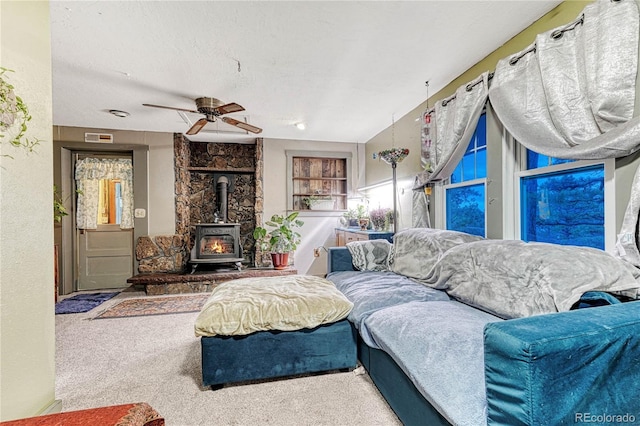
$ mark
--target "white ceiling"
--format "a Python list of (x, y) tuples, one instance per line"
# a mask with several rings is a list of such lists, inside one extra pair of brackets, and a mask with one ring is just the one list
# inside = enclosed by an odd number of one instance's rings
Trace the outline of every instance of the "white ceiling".
[[(146, 103), (195, 109), (194, 99), (203, 95), (241, 104), (247, 111), (228, 115), (264, 129), (262, 137), (326, 141), (365, 142), (427, 99), (426, 80), (430, 81), (429, 94), (433, 94), (562, 1), (556, 0), (514, 1), (286, 1), (51, 1), (51, 17), (53, 76), (53, 112), (55, 125), (109, 129), (184, 132), (190, 127), (177, 112), (141, 106)], [(201, 140), (242, 140), (248, 137), (208, 132), (199, 134)], [(221, 123), (208, 123), (204, 130), (236, 129)], [(130, 117), (119, 118), (107, 113), (110, 108), (130, 112)], [(193, 122), (202, 116), (188, 113), (184, 116)], [(293, 124), (305, 122), (306, 130), (298, 130)]]

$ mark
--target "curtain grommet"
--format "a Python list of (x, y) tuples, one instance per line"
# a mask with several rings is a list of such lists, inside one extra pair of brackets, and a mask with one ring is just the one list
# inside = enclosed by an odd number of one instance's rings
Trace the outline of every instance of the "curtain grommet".
[(562, 38), (564, 31), (560, 30), (555, 30), (557, 31), (552, 32), (550, 36), (552, 39), (557, 40), (561, 38)]

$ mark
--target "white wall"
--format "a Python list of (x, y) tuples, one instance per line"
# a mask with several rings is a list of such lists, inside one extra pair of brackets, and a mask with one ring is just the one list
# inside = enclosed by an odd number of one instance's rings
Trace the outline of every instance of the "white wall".
[(8, 420), (36, 415), (53, 403), (55, 388), (54, 258), (52, 202), (52, 102), (49, 4), (45, 1), (21, 2), (3, 0), (0, 4), (0, 66), (16, 71), (8, 74), (10, 81), (29, 108), (33, 118), (28, 124), (28, 137), (42, 140), (35, 153), (30, 154), (10, 146), (5, 142), (0, 145), (0, 401), (0, 420)]
[[(266, 220), (274, 214), (285, 214), (287, 207), (286, 150), (307, 151), (350, 152), (352, 156), (352, 167), (350, 171), (352, 190), (361, 185), (359, 179), (361, 175), (358, 158), (362, 156), (365, 147), (350, 143), (323, 142), (298, 140), (264, 139), (263, 147), (264, 155), (264, 219)], [(321, 214), (314, 212), (305, 212), (300, 214), (299, 218), (304, 221), (304, 225), (300, 231), (302, 241), (295, 253), (295, 266), (299, 274), (322, 275), (326, 274), (326, 251), (320, 250), (320, 257), (314, 257), (313, 252), (316, 247), (329, 247), (335, 245), (335, 229), (339, 224), (341, 213)]]

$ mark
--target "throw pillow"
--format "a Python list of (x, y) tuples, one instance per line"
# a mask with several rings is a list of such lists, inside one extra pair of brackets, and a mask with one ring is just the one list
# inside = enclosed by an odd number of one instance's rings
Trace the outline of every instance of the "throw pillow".
[(383, 238), (378, 240), (358, 241), (349, 242), (346, 245), (352, 257), (354, 267), (358, 270), (363, 271), (381, 271), (388, 270), (390, 260), (392, 256), (393, 245)]

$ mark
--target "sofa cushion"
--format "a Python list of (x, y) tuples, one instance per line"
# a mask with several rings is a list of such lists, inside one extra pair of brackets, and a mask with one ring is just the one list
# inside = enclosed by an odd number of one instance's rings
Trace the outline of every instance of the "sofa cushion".
[(380, 348), (390, 355), (429, 403), (433, 405), (451, 424), (480, 426), (486, 424), (487, 403), (485, 394), (483, 330), (486, 324), (493, 322), (502, 322), (499, 318), (455, 301), (444, 302), (434, 301), (430, 302), (412, 302), (379, 310), (371, 314), (363, 323)]
[(379, 271), (388, 270), (389, 262), (392, 256), (393, 245), (385, 239), (378, 239), (377, 240), (355, 241), (347, 243), (346, 246), (351, 254), (353, 260), (353, 264), (356, 269), (362, 271)]
[(443, 254), (452, 247), (469, 242), (482, 240), (481, 237), (455, 231), (426, 228), (416, 228), (400, 231), (394, 235), (394, 252), (393, 261), (391, 265), (391, 270), (396, 273), (420, 280), (428, 276), (430, 271)]
[(380, 309), (413, 301), (446, 301), (450, 300), (449, 296), (443, 291), (433, 289), (402, 276), (389, 271), (343, 271), (328, 274), (327, 279), (335, 284), (336, 288), (341, 291), (354, 306), (349, 314), (348, 318), (360, 332), (363, 341), (371, 347), (378, 348), (362, 325), (368, 316)]
[(640, 286), (636, 280), (640, 275), (640, 271), (629, 264), (601, 250), (585, 247), (567, 246), (545, 243), (530, 243), (514, 240), (483, 240), (453, 247), (445, 253), (426, 279), (425, 284), (445, 291), (454, 298), (504, 318), (515, 318), (569, 310), (580, 298), (583, 293), (590, 291), (624, 292), (635, 297)]

